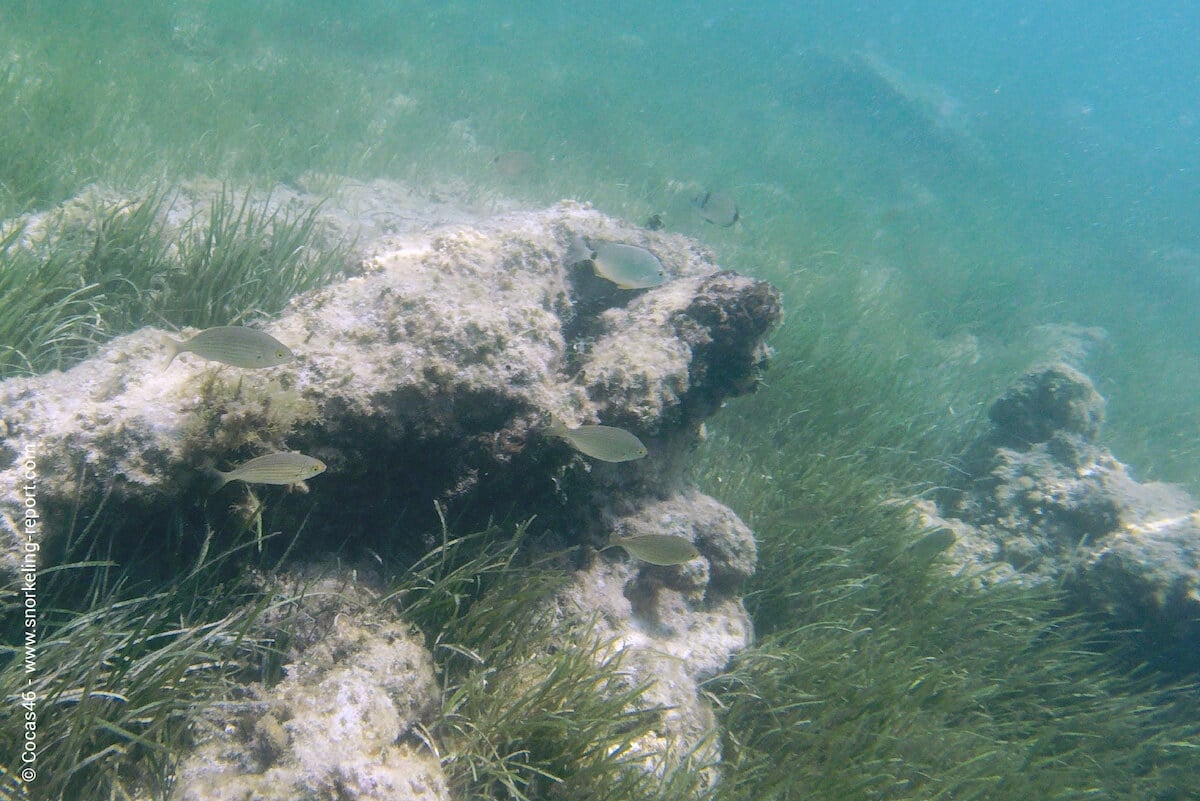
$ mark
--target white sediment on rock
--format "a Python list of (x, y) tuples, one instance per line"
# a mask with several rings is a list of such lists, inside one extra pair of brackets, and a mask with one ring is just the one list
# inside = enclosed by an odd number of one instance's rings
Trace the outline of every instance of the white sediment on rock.
[[(281, 494), (273, 508), (279, 529), (306, 531), (297, 559), (320, 558), (319, 548), (412, 535), (395, 522), (403, 511), (432, 515), (434, 504), (484, 521), (493, 513), (538, 521), (569, 541), (595, 546), (618, 534), (663, 533), (689, 538), (702, 555), (685, 566), (653, 568), (609, 551), (579, 572), (557, 601), (567, 625), (596, 610), (641, 677), (658, 679), (648, 701), (668, 706), (660, 742), (644, 742), (645, 753), (684, 753), (702, 744), (715, 757), (718, 739), (705, 740), (714, 719), (696, 686), (751, 640), (750, 623), (739, 599), (741, 581), (754, 571), (754, 538), (732, 511), (692, 488), (684, 469), (700, 423), (729, 396), (754, 390), (769, 352), (762, 339), (781, 314), (777, 291), (763, 282), (718, 269), (711, 254), (684, 236), (642, 230), (575, 203), (438, 226), (427, 217), (373, 206), (396, 192), (383, 185), (362, 185), (340, 199), (329, 225), (350, 231), (354, 214), (391, 221), (357, 229), (363, 262), (353, 277), (297, 297), (278, 318), (260, 326), (296, 353), (292, 363), (256, 372), (216, 365), (185, 352), (167, 370), (161, 331), (146, 329), (115, 339), (91, 359), (66, 371), (0, 382), (6, 436), (0, 447), (0, 571), (16, 573), (23, 543), (20, 457), (28, 444), (37, 452), (39, 506), (49, 555), (71, 524), (103, 508), (117, 546), (171, 523), (202, 532), (229, 503), (209, 497), (203, 467), (225, 467), (269, 451), (298, 450), (328, 464), (301, 501)], [(396, 740), (413, 722), (400, 707), (429, 703), (436, 687), (392, 688), (392, 670), (373, 667), (386, 642), (354, 642), (355, 657), (308, 675), (300, 665), (265, 702), (270, 709), (252, 723), (261, 758), (252, 769), (236, 767), (239, 739), (220, 736), (182, 772), (177, 798), (200, 799), (218, 781), (270, 798), (263, 777), (284, 765), (297, 798), (335, 786), (344, 798), (439, 798), (445, 793), (435, 761)], [(564, 257), (575, 234), (651, 248), (670, 275), (667, 284), (643, 291), (620, 291)], [(552, 414), (570, 425), (598, 422), (628, 428), (647, 444), (649, 456), (617, 465), (592, 462), (543, 432)], [(366, 756), (337, 758), (342, 743), (356, 743)], [(397, 784), (417, 775), (423, 788)]]
[(1105, 403), (1085, 374), (1062, 362), (1030, 370), (991, 406), (992, 430), (975, 444), (966, 461), (970, 482), (961, 492), (944, 491), (937, 504), (924, 500), (916, 506), (923, 528), (951, 528), (957, 540), (948, 553), (953, 571), (966, 571), (983, 588), (1005, 580), (1034, 584), (1051, 582), (1065, 589), (1071, 604), (1106, 615), (1122, 630), (1137, 630), (1155, 641), (1154, 650), (1166, 654), (1176, 670), (1200, 671), (1194, 647), (1200, 624), (1200, 504), (1181, 487), (1157, 482), (1139, 483), (1111, 453), (1095, 443), (1104, 418)]
[[(166, 371), (162, 332), (146, 329), (111, 341), (96, 357), (69, 370), (0, 383), (7, 434), (3, 447), (11, 459), (30, 444), (39, 452), (40, 497), (49, 532), (66, 523), (78, 502), (84, 509), (106, 491), (128, 512), (152, 513), (195, 493), (199, 467), (227, 465), (259, 453), (293, 448), (324, 459), (331, 469), (320, 481), (356, 490), (373, 480), (368, 455), (383, 452), (420, 462), (421, 506), (462, 497), (482, 483), (519, 480), (503, 472), (515, 463), (542, 458), (542, 429), (552, 412), (570, 423), (607, 422), (659, 437), (645, 466), (625, 473), (660, 486), (679, 472), (668, 468), (721, 397), (748, 390), (767, 355), (760, 338), (778, 317), (778, 297), (764, 283), (722, 272), (688, 239), (626, 227), (578, 204), (564, 203), (554, 208), (368, 243), (361, 275), (298, 297), (280, 317), (262, 327), (296, 352), (295, 362), (262, 371), (239, 370), (183, 354)], [(581, 320), (574, 296), (572, 269), (562, 263), (571, 233), (579, 231), (650, 244), (667, 266), (675, 280), (642, 294), (614, 291), (594, 317)], [(20, 545), (20, 502), (15, 461), (1, 472), (0, 509), (9, 540), (4, 550), (9, 566)], [(704, 320), (711, 309), (727, 303), (735, 307), (726, 319)], [(429, 471), (428, 448), (442, 449), (441, 470)], [(589, 347), (577, 348), (571, 326), (585, 326)]]
[(422, 726), (431, 721), (440, 695), (431, 657), (407, 624), (370, 613), (372, 598), (350, 598), (357, 593), (340, 578), (316, 581), (305, 602), (323, 623), (324, 636), (304, 649), (302, 661), (286, 666), (286, 678), (275, 688), (260, 690), (255, 700), (211, 710), (204, 725), (196, 726), (197, 746), (179, 768), (171, 801), (233, 801), (252, 797), (261, 801), (290, 801), (301, 798), (344, 798), (359, 801), (443, 801), (449, 797), (439, 758), (421, 743)]

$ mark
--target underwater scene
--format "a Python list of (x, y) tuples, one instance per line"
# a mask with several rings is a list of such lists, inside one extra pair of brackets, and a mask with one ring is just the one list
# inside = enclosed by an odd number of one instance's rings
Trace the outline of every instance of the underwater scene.
[(0, 799), (179, 801), (891, 801), (1200, 799), (1200, 93), (1200, 9), (1184, 2), (842, 3), (495, 4), (304, 0), (0, 1)]

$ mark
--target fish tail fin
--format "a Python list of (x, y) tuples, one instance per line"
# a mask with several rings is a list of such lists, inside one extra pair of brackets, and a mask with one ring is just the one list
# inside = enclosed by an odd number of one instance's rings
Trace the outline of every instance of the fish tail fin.
[(573, 234), (572, 239), (565, 258), (565, 262), (566, 266), (570, 267), (583, 262), (593, 260), (595, 253), (582, 236), (578, 234)]
[(178, 354), (183, 351), (185, 344), (184, 342), (176, 340), (169, 336), (164, 336), (163, 341), (168, 353), (168, 357), (163, 367), (164, 372), (169, 368)]
[(544, 432), (546, 436), (555, 437), (560, 437), (567, 433), (568, 429), (561, 419), (552, 413), (549, 424), (545, 427)]
[(207, 494), (211, 495), (216, 493), (228, 483), (232, 477), (232, 473), (223, 472), (211, 466), (203, 468), (204, 476), (207, 482)]

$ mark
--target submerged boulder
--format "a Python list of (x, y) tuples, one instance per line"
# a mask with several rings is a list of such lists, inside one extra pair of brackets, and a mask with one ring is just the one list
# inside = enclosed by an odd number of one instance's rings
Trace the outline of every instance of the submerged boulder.
[(1200, 506), (1182, 487), (1158, 482), (1140, 483), (1130, 476), (1125, 465), (1096, 443), (1104, 413), (1104, 401), (1085, 374), (1062, 363), (1035, 368), (1022, 377), (994, 403), (988, 413), (993, 426), (972, 448), (966, 461), (970, 481), (957, 491), (943, 492), (937, 503), (923, 503), (921, 514), (926, 525), (951, 528), (957, 539), (951, 554), (958, 566), (968, 568), (984, 586), (1003, 581), (1061, 584), (1073, 606), (1103, 614), (1120, 630), (1140, 632), (1177, 670), (1200, 670), (1193, 643), (1200, 637)]
[(285, 666), (286, 676), (276, 687), (249, 686), (242, 701), (208, 709), (193, 728), (196, 748), (178, 767), (172, 799), (176, 801), (219, 801), (253, 798), (263, 801), (289, 801), (300, 798), (347, 798), (362, 801), (442, 801), (449, 797), (439, 759), (421, 743), (424, 725), (432, 720), (438, 700), (438, 685), (431, 656), (407, 623), (383, 618), (364, 589), (333, 575), (309, 578), (312, 590), (300, 602), (319, 636), (296, 654), (296, 662)]
[[(318, 506), (309, 526), (327, 525), (340, 536), (384, 537), (397, 508), (419, 509), (432, 516), (434, 500), (458, 510), (550, 515), (579, 523), (593, 539), (605, 536), (599, 512), (669, 495), (680, 486), (682, 461), (700, 423), (728, 396), (752, 390), (769, 353), (762, 338), (780, 316), (779, 294), (766, 283), (718, 269), (709, 254), (687, 238), (630, 227), (577, 204), (565, 203), (546, 211), (520, 213), (416, 235), (385, 236), (367, 245), (360, 275), (298, 297), (266, 330), (296, 352), (294, 362), (265, 370), (241, 370), (183, 354), (165, 370), (164, 332), (147, 329), (110, 341), (95, 357), (69, 370), (0, 382), (5, 437), (0, 445), (3, 568), (15, 573), (22, 555), (25, 457), (34, 460), (42, 540), (47, 546), (67, 537), (70, 523), (105, 502), (111, 517), (148, 526), (168, 513), (199, 523), (216, 501), (208, 496), (204, 468), (229, 466), (265, 452), (295, 449), (324, 460), (329, 472), (312, 481), (313, 498), (337, 499)], [(648, 291), (608, 290), (578, 303), (574, 287), (580, 266), (563, 263), (571, 238), (580, 233), (646, 245), (662, 259), (673, 280)], [(572, 425), (597, 422), (627, 428), (648, 443), (649, 457), (623, 466), (593, 463), (542, 433), (552, 414)], [(242, 490), (233, 485), (215, 500)]]
[[(464, 531), (495, 518), (536, 519), (554, 545), (598, 546), (621, 534), (664, 533), (691, 539), (702, 555), (687, 565), (655, 568), (612, 551), (586, 558), (553, 603), (566, 629), (599, 612), (602, 634), (633, 655), (628, 664), (657, 684), (646, 700), (671, 710), (658, 742), (640, 744), (647, 753), (717, 752), (712, 713), (697, 686), (751, 640), (750, 624), (739, 597), (741, 581), (754, 570), (754, 537), (731, 510), (696, 490), (684, 470), (702, 422), (728, 397), (755, 389), (770, 352), (763, 339), (782, 314), (778, 292), (767, 283), (720, 269), (709, 252), (685, 237), (641, 229), (566, 201), (549, 209), (398, 232), (370, 229), (354, 276), (295, 298), (282, 315), (261, 327), (295, 352), (294, 361), (264, 370), (242, 370), (183, 353), (166, 369), (165, 332), (148, 328), (110, 341), (94, 357), (68, 370), (0, 381), (4, 426), (0, 455), (0, 570), (10, 578), (21, 571), (30, 541), (40, 545), (39, 564), (71, 560), (80, 528), (102, 531), (116, 560), (168, 527), (198, 550), (206, 534), (249, 523), (268, 501), (272, 529), (297, 534), (288, 557), (299, 564), (348, 547), (420, 554), (431, 546), (419, 533), (436, 529), (439, 514)], [(420, 646), (404, 638), (402, 620), (380, 619), (312, 646), (339, 654), (310, 670), (299, 660), (278, 689), (249, 691), (255, 703), (213, 723), (200, 751), (183, 765), (174, 798), (243, 797), (277, 784), (283, 797), (443, 797), (437, 763), (401, 735), (419, 725), (436, 691)], [(669, 274), (663, 285), (635, 292), (608, 285), (565, 255), (578, 236), (635, 245), (652, 251)], [(259, 454), (288, 450), (318, 458), (329, 467), (295, 492), (231, 483), (212, 495), (209, 468), (227, 469)], [(553, 415), (568, 425), (600, 423), (633, 431), (650, 450), (644, 459), (614, 465), (589, 459), (544, 432)], [(144, 565), (161, 573), (188, 570), (197, 556), (185, 548)], [(334, 757), (357, 742), (368, 755), (353, 762)], [(27, 484), (36, 497), (36, 525), (27, 526)], [(397, 666), (399, 648), (412, 668)]]

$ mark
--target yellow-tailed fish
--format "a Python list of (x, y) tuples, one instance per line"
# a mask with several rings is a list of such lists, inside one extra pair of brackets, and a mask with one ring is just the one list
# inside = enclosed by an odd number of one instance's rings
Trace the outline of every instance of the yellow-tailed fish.
[(571, 428), (556, 419), (552, 419), (551, 423), (545, 430), (546, 435), (560, 438), (585, 455), (607, 462), (621, 462), (639, 459), (647, 455), (648, 451), (644, 444), (633, 434), (623, 429), (601, 425), (587, 425)]
[(253, 484), (291, 485), (311, 478), (325, 471), (327, 466), (318, 459), (296, 452), (280, 452), (254, 458), (227, 472), (213, 470), (214, 480), (210, 491), (215, 492), (229, 482), (238, 480)]
[(186, 341), (178, 341), (170, 338), (166, 338), (169, 354), (164, 370), (172, 363), (177, 355), (184, 352), (191, 352), (204, 359), (244, 368), (262, 368), (275, 366), (292, 361), (293, 354), (288, 347), (265, 332), (241, 326), (224, 326), (205, 329)]
[(668, 276), (660, 260), (649, 250), (636, 246), (609, 242), (601, 240), (593, 243), (593, 268), (596, 274), (610, 281), (622, 289), (639, 289), (655, 287), (664, 284)]
[(619, 546), (635, 558), (652, 564), (666, 566), (682, 564), (700, 556), (700, 552), (688, 539), (674, 535), (648, 534), (617, 539), (600, 550), (606, 550)]
[(660, 260), (650, 251), (642, 247), (600, 240), (589, 241), (575, 234), (564, 261), (568, 266), (590, 260), (596, 275), (609, 281), (623, 289), (641, 289), (659, 286), (667, 280), (667, 273)]

